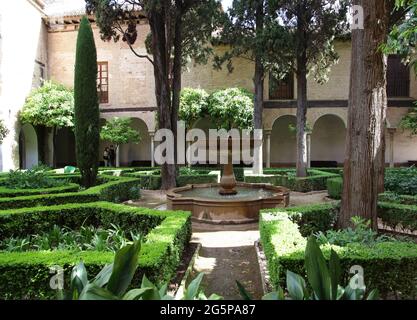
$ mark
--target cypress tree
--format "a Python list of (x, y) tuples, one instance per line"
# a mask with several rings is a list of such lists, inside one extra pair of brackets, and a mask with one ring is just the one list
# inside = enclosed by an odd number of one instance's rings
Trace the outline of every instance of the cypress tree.
[(99, 135), (99, 109), (97, 89), (97, 57), (95, 44), (91, 26), (87, 18), (83, 17), (81, 21), (77, 39), (75, 68), (74, 85), (74, 120), (76, 147), (76, 153), (77, 165), (80, 171), (82, 179), (82, 186), (89, 187), (95, 184), (98, 169)]

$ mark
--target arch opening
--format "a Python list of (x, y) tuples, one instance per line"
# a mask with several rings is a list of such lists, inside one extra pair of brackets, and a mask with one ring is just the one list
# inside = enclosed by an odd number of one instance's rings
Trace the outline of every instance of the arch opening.
[(311, 137), (311, 163), (312, 167), (329, 166), (336, 166), (344, 161), (346, 130), (345, 124), (339, 116), (331, 114), (327, 114), (322, 116), (315, 122)]
[(24, 124), (20, 130), (19, 139), (19, 160), (20, 166), (19, 164), (20, 169), (29, 169), (37, 165), (39, 160), (38, 155), (38, 147), (37, 134), (33, 126), (29, 124)]
[(296, 159), (296, 133), (294, 129), (291, 129), (296, 127), (296, 117), (293, 115), (285, 115), (276, 119), (273, 124), (271, 134), (271, 166), (281, 167), (294, 166)]

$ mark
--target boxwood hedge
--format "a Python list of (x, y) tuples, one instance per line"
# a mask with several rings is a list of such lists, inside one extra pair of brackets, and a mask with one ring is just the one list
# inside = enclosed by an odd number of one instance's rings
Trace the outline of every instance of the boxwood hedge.
[(249, 175), (245, 175), (245, 182), (254, 183), (269, 183), (286, 187), (293, 191), (304, 192), (308, 192), (322, 190), (326, 190), (327, 186), (327, 180), (330, 178), (340, 177), (338, 174), (325, 172), (319, 170), (313, 169), (308, 169), (308, 176), (300, 178), (295, 176), (295, 169), (279, 169), (273, 168), (271, 169), (264, 169), (263, 176)]
[[(331, 246), (340, 256), (344, 281), (348, 281), (350, 267), (357, 264), (364, 269), (365, 282), (369, 288), (377, 288), (383, 297), (393, 294), (401, 298), (415, 298), (417, 294), (417, 251), (417, 244), (409, 242), (383, 242), (370, 247), (359, 244), (351, 244), (345, 247)], [(261, 242), (266, 256), (271, 282), (274, 287), (284, 284), (286, 270), (305, 275), (304, 262), (304, 254), (306, 239), (299, 230), (299, 225), (293, 221), (286, 210), (281, 209), (273, 211), (269, 210), (260, 213), (260, 228)], [(323, 246), (324, 255), (328, 258), (330, 254), (330, 246)], [(305, 213), (301, 206), (297, 211), (301, 216)], [(306, 212), (310, 211), (311, 207), (307, 207)], [(310, 220), (315, 216), (311, 215)]]
[[(101, 184), (82, 191), (76, 192), (57, 193), (37, 195), (24, 196), (0, 198), (0, 209), (16, 208), (33, 207), (37, 206), (54, 205), (68, 203), (84, 203), (103, 200), (103, 201), (120, 202), (132, 199), (138, 199), (140, 195), (140, 181), (138, 178), (130, 177), (104, 176), (100, 176), (99, 178)], [(72, 175), (73, 180), (77, 178), (77, 175)]]
[(73, 192), (78, 191), (79, 187), (79, 185), (75, 183), (69, 183), (66, 185), (55, 187), (48, 188), (26, 189), (12, 189), (2, 186), (0, 186), (0, 198), (5, 197), (13, 197), (33, 195), (47, 194), (51, 194), (69, 192)]
[[(84, 223), (106, 226), (112, 223), (118, 224), (129, 230), (133, 228), (140, 230), (146, 237), (140, 253), (138, 270), (132, 283), (138, 284), (143, 274), (147, 275), (151, 280), (159, 283), (170, 279), (179, 264), (181, 254), (191, 235), (190, 213), (178, 211), (162, 211), (132, 207), (104, 202), (95, 202), (86, 204), (68, 204), (56, 206), (19, 209), (0, 211), (1, 237), (38, 232), (45, 230), (56, 224), (77, 228)], [(49, 267), (58, 265), (64, 268), (66, 280), (73, 266), (82, 260), (85, 264), (90, 274), (97, 274), (105, 264), (112, 262), (114, 254), (110, 252), (84, 251), (31, 251), (27, 252), (0, 252), (0, 299), (42, 299), (54, 297), (55, 293), (50, 287), (51, 272)]]

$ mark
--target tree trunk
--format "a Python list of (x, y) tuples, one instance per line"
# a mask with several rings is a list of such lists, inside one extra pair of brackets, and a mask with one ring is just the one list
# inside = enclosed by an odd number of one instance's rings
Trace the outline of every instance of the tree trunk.
[(306, 9), (303, 3), (300, 3), (297, 8), (297, 37), (298, 39), (296, 59), (297, 69), (297, 114), (296, 137), (297, 152), (296, 169), (297, 177), (307, 177), (307, 162), (308, 158), (307, 153), (307, 141), (306, 126), (307, 102), (307, 51), (306, 44), (307, 40), (306, 35), (306, 31), (307, 27), (306, 22)]
[[(263, 110), (264, 77), (264, 68), (261, 59), (258, 54), (255, 58), (254, 89), (255, 87), (254, 108), (254, 129), (263, 129), (263, 122), (262, 118)], [(262, 33), (264, 26), (264, 16), (263, 7), (264, 0), (257, 0), (256, 17), (256, 33), (260, 35)], [(263, 160), (262, 141), (259, 149), (255, 148), (254, 149), (253, 157), (254, 155), (253, 173), (258, 174), (262, 174), (263, 164)], [(261, 139), (263, 137), (258, 137)]]
[(377, 206), (378, 186), (381, 181), (380, 177), (384, 164), (382, 160), (384, 156), (384, 142), (385, 120), (387, 103), (386, 90), (386, 60), (379, 48), (380, 44), (385, 40), (387, 33), (387, 21), (388, 13), (382, 0), (355, 0), (354, 4), (363, 6), (364, 12), (364, 30), (357, 29), (352, 31), (352, 52), (350, 88), (348, 112), (348, 126), (346, 142), (346, 149), (344, 171), (344, 180), (341, 212), (338, 223), (339, 227), (344, 228), (350, 226), (352, 216), (359, 216), (371, 220), (373, 229), (377, 229)]
[[(180, 101), (180, 94), (182, 83), (182, 74), (181, 76), (182, 68), (182, 53), (183, 49), (182, 28), (182, 23), (183, 9), (178, 3), (180, 1), (175, 1), (177, 2), (175, 21), (174, 44), (174, 57), (172, 75), (173, 80), (172, 87), (172, 98), (171, 119), (172, 127), (174, 138), (174, 157), (176, 162), (177, 160), (178, 147), (177, 140), (177, 128), (178, 116)], [(170, 187), (176, 186), (176, 178), (178, 175), (179, 167), (176, 165), (169, 168), (171, 180)]]
[[(158, 109), (158, 121), (159, 129), (167, 129), (175, 131), (175, 127), (172, 126), (171, 94), (169, 80), (169, 61), (168, 46), (170, 45), (170, 41), (166, 37), (166, 27), (165, 14), (164, 9), (154, 9), (148, 13), (148, 17), (152, 36), (152, 45), (154, 66), (155, 86), (155, 91)], [(175, 164), (168, 164), (166, 163), (161, 165), (161, 180), (162, 178), (161, 189), (165, 190), (174, 187), (176, 184), (176, 168)]]

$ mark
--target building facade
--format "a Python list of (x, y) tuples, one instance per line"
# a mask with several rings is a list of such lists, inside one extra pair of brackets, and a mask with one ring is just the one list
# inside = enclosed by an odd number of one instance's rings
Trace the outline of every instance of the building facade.
[[(0, 28), (0, 53), (1, 117), (5, 119), (11, 132), (2, 145), (0, 168), (4, 170), (30, 167), (41, 158), (46, 162), (51, 162), (51, 133), (40, 136), (36, 129), (28, 125), (21, 126), (17, 118), (18, 113), (31, 89), (39, 85), (42, 79), (50, 79), (73, 87), (76, 38), (83, 7), (65, 11), (53, 1), (51, 6), (44, 6), (41, 1), (17, 0), (13, 5), (19, 4), (19, 12), (26, 12), (31, 22), (31, 28), (13, 23), (6, 10), (11, 5), (2, 4)], [(119, 155), (121, 165), (152, 165), (153, 138), (156, 126), (155, 115), (156, 107), (153, 70), (152, 66), (147, 60), (136, 57), (124, 42), (105, 42), (100, 39), (99, 31), (91, 18), (97, 48), (98, 80), (102, 123), (115, 116), (133, 118), (133, 126), (140, 132), (142, 139), (139, 144), (129, 144), (121, 146)], [(307, 120), (310, 130), (309, 140), (310, 159), (313, 165), (343, 164), (344, 156), (350, 71), (351, 42), (341, 40), (335, 44), (341, 59), (332, 69), (327, 83), (322, 86), (309, 77), (308, 84), (308, 95), (309, 105)], [(295, 133), (289, 128), (296, 123), (296, 81), (292, 74), (278, 82), (268, 76), (265, 82), (264, 127), (264, 161), (266, 166), (289, 166), (295, 163), (296, 154)], [(406, 164), (410, 161), (417, 161), (417, 138), (399, 129), (399, 123), (417, 98), (417, 80), (413, 72), (402, 65), (400, 59), (394, 56), (388, 60), (388, 85), (389, 105), (387, 113), (387, 136), (386, 159), (391, 166)], [(183, 73), (183, 86), (203, 88), (210, 92), (216, 89), (230, 87), (244, 87), (253, 92), (253, 64), (248, 60), (236, 58), (233, 62), (234, 70), (232, 74), (225, 70), (214, 70), (210, 62), (206, 65), (189, 65)], [(71, 129), (62, 129), (58, 131), (56, 155), (59, 166), (75, 163), (74, 138)], [(143, 21), (138, 27), (138, 38), (135, 44), (135, 51), (146, 53), (144, 41), (150, 27)], [(205, 129), (211, 128), (210, 119), (202, 119), (196, 122), (195, 127)], [(15, 36), (18, 32), (26, 33), (21, 49)], [(223, 52), (227, 47), (216, 47), (217, 52)], [(103, 142), (100, 151), (105, 148)]]

